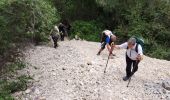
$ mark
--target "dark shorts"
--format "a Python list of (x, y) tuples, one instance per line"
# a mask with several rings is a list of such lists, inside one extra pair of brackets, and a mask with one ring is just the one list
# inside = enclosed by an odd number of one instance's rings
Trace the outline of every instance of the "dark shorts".
[(107, 42), (102, 42), (101, 45), (101, 49), (105, 49), (106, 43)]
[[(101, 45), (101, 49), (105, 49), (105, 47), (107, 43), (106, 42), (102, 42)], [(110, 42), (109, 44), (111, 47), (112, 42)]]
[(56, 42), (58, 41), (59, 37), (57, 36), (52, 36), (53, 41)]

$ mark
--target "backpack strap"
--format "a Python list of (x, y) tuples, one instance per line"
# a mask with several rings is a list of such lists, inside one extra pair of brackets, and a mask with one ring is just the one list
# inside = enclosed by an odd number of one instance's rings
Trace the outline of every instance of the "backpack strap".
[[(139, 44), (137, 42), (135, 49), (135, 50), (138, 54), (138, 46)], [(128, 49), (128, 45), (127, 48), (125, 49)]]
[(135, 50), (138, 54), (138, 46), (139, 44), (137, 42)]

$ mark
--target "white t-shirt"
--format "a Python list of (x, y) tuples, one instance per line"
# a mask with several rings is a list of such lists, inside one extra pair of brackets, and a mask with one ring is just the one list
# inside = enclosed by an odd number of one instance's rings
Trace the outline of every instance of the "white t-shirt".
[(105, 30), (102, 32), (106, 34), (105, 35), (109, 36), (109, 37), (113, 35), (113, 33), (109, 30)]
[(127, 55), (130, 59), (134, 60), (138, 60), (136, 59), (138, 54), (141, 55), (143, 55), (143, 51), (141, 46), (142, 45), (138, 44), (138, 49), (137, 47), (138, 51), (137, 53), (135, 49), (137, 44), (136, 43), (132, 49), (128, 49), (127, 48), (128, 44), (126, 41), (125, 43), (124, 43), (120, 45), (118, 45), (119, 47), (123, 49), (127, 49)]

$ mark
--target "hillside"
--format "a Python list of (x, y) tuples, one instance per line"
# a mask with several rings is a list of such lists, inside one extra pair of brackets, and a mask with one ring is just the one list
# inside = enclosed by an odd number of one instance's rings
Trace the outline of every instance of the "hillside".
[(59, 42), (60, 46), (56, 49), (49, 45), (38, 46), (30, 48), (24, 51), (25, 56), (25, 60), (28, 64), (28, 67), (24, 69), (21, 73), (27, 73), (33, 77), (33, 82), (26, 91), (15, 93), (14, 96), (21, 99), (28, 100), (63, 100), (157, 100), (161, 99), (166, 100), (170, 100), (170, 91), (166, 90), (162, 87), (162, 83), (166, 80), (170, 79), (170, 61), (156, 59), (145, 56), (143, 61), (139, 64), (139, 68), (137, 73), (133, 76), (129, 87), (127, 88), (126, 86), (128, 82), (123, 82), (122, 78), (125, 74), (125, 50), (116, 50), (113, 52), (117, 55), (114, 58), (109, 60), (109, 62), (106, 73), (104, 75), (104, 69), (106, 64), (108, 53), (106, 50), (99, 56), (96, 55), (100, 45), (99, 43), (94, 42), (80, 41), (72, 40), (70, 41)]

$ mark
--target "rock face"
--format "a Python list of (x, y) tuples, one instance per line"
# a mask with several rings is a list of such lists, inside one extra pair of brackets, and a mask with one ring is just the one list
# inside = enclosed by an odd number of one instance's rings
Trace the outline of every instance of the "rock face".
[(165, 88), (165, 89), (170, 91), (170, 80), (167, 80), (163, 82), (162, 83), (163, 88)]
[[(126, 73), (125, 50), (116, 50), (112, 51), (117, 55), (113, 59), (109, 59), (107, 68), (105, 74), (104, 71), (107, 62), (108, 54), (107, 48), (102, 52), (100, 56), (97, 56), (96, 54), (99, 48), (99, 43), (92, 42), (71, 40), (69, 41), (59, 42), (60, 46), (56, 49), (51, 46), (37, 46), (33, 48), (27, 49), (27, 51), (24, 51), (25, 56), (25, 60), (30, 66), (24, 70), (28, 71), (33, 78), (33, 85), (28, 87), (31, 88), (31, 92), (28, 91), (21, 96), (20, 97), (21, 100), (26, 100), (27, 97), (30, 100), (92, 100), (161, 100), (170, 100), (169, 82), (161, 82), (170, 77), (170, 62), (168, 61), (155, 59), (148, 57), (144, 56), (144, 60), (140, 61), (138, 70), (132, 78), (128, 88), (126, 87), (127, 83), (122, 80), (122, 78)], [(38, 67), (35, 70), (34, 66)]]

